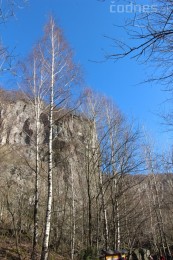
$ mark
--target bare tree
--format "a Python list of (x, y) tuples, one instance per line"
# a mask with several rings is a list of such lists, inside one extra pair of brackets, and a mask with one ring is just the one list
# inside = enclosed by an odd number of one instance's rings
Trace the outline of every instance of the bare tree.
[[(173, 32), (171, 28), (172, 20), (173, 19), (172, 14), (172, 5), (171, 1), (155, 0), (157, 1), (152, 1), (148, 3), (149, 7), (155, 6), (155, 9), (148, 11), (143, 10), (143, 5), (140, 6), (142, 10), (139, 13), (137, 9), (133, 17), (125, 21), (126, 29), (123, 24), (122, 27), (128, 34), (132, 36), (132, 44), (135, 44), (130, 46), (124, 42), (119, 41), (114, 38), (116, 46), (121, 48), (122, 52), (116, 52), (108, 57), (115, 59), (124, 57), (131, 54), (133, 58), (138, 58), (142, 55), (147, 57), (145, 59), (152, 58), (151, 54), (163, 54), (163, 58), (170, 54), (167, 53), (170, 47), (171, 36)], [(132, 6), (135, 12), (135, 2), (131, 2)], [(124, 6), (126, 7), (127, 2), (124, 0)], [(146, 56), (147, 52), (148, 50), (148, 56)]]
[(35, 158), (34, 159), (35, 163), (34, 167), (29, 161), (26, 157), (26, 162), (30, 168), (30, 169), (34, 171), (35, 175), (35, 189), (34, 196), (35, 200), (34, 205), (34, 221), (33, 244), (33, 249), (31, 259), (37, 259), (38, 249), (38, 235), (39, 226), (38, 228), (39, 217), (38, 212), (39, 208), (39, 179), (41, 168), (41, 160), (42, 162), (41, 153), (41, 147), (44, 141), (41, 137), (43, 130), (41, 127), (40, 119), (43, 112), (45, 112), (45, 108), (44, 99), (46, 95), (48, 90), (45, 88), (45, 84), (46, 80), (44, 77), (43, 71), (42, 58), (40, 54), (37, 50), (40, 46), (38, 44), (34, 49), (32, 53), (26, 61), (25, 59), (25, 65), (22, 66), (23, 75), (22, 78), (22, 83), (21, 88), (23, 92), (22, 92), (26, 100), (30, 105), (33, 110), (34, 114), (34, 123), (35, 133), (34, 138), (31, 139), (30, 135), (30, 131), (24, 129), (26, 135), (27, 140), (30, 140), (32, 146), (34, 151)]
[(0, 23), (4, 23), (8, 21), (7, 20), (11, 17), (15, 17), (16, 9), (21, 8), (22, 8), (30, 1), (26, 0), (1, 0), (0, 7)]
[(154, 154), (153, 150), (151, 146), (152, 145), (147, 144), (145, 147), (145, 154), (147, 167), (149, 172), (148, 177), (148, 192), (147, 196), (150, 196), (150, 215), (151, 227), (153, 239), (153, 243), (155, 247), (158, 251), (160, 254), (162, 250), (164, 254), (166, 257), (166, 253), (165, 249), (168, 250), (169, 254), (170, 254), (169, 244), (167, 238), (165, 230), (165, 227), (166, 223), (164, 215), (165, 209), (163, 202), (164, 194), (164, 183), (163, 179), (164, 175), (161, 179), (161, 172), (163, 172), (159, 169), (164, 165), (160, 166), (162, 162), (157, 159), (158, 157), (160, 160), (160, 156)]
[[(99, 229), (96, 234), (99, 240), (103, 231), (104, 242), (103, 244), (105, 248), (112, 246), (118, 248), (121, 246), (121, 229), (122, 229), (120, 212), (122, 207), (120, 204), (120, 199), (125, 192), (130, 189), (130, 186), (137, 185), (138, 182), (132, 185), (125, 185), (124, 177), (131, 173), (139, 173), (142, 168), (143, 161), (140, 159), (137, 141), (139, 137), (137, 132), (135, 132), (132, 126), (128, 125), (121, 113), (112, 102), (101, 96), (93, 93), (91, 90), (86, 90), (85, 93), (86, 97), (85, 112), (87, 116), (91, 121), (91, 129), (94, 129), (95, 139), (94, 146), (92, 143), (93, 132), (89, 137), (90, 143), (88, 151), (88, 162), (87, 175), (88, 207), (88, 231), (93, 225), (95, 203), (94, 202), (95, 195), (92, 191), (95, 184), (97, 187), (97, 199), (98, 203), (97, 210), (101, 211), (102, 224), (98, 222)], [(93, 227), (90, 234), (89, 232), (91, 242), (90, 246), (93, 246)], [(97, 179), (93, 185), (94, 176), (97, 176)]]
[[(11, 17), (15, 17), (17, 9), (22, 8), (28, 3), (28, 0), (1, 0), (0, 5), (0, 25), (3, 26), (3, 24), (7, 22)], [(0, 43), (0, 72), (5, 72), (11, 70), (12, 62), (13, 57), (14, 59), (14, 53), (1, 42)], [(2, 42), (2, 39), (1, 40)]]
[(71, 87), (75, 79), (77, 74), (77, 70), (75, 70), (72, 58), (72, 53), (68, 45), (64, 39), (62, 32), (56, 25), (54, 19), (51, 17), (49, 22), (45, 28), (45, 35), (40, 45), (40, 51), (42, 58), (43, 65), (45, 74), (47, 79), (46, 84), (49, 91), (48, 94), (48, 99), (49, 105), (48, 109), (49, 123), (49, 131), (48, 154), (48, 193), (47, 202), (46, 217), (42, 249), (41, 260), (45, 260), (48, 259), (48, 251), (51, 222), (52, 198), (52, 189), (53, 159), (53, 121), (54, 123), (53, 115), (55, 107), (60, 106), (62, 107), (60, 109), (64, 108), (68, 106), (69, 98), (71, 95)]
[[(172, 69), (172, 45), (173, 23), (173, 9), (171, 0), (163, 1), (165, 0), (156, 0), (154, 1), (149, 1), (147, 6), (141, 4), (137, 5), (135, 1), (130, 3), (132, 11), (130, 18), (124, 21), (124, 25), (120, 26), (125, 32), (127, 37), (125, 42), (116, 38), (111, 38), (114, 43), (115, 51), (106, 56), (106, 58), (116, 60), (123, 58), (127, 56), (141, 62), (145, 63), (151, 62), (157, 70), (152, 71), (154, 75), (145, 81), (155, 81), (164, 84), (164, 89), (172, 91), (172, 78), (173, 74)], [(124, 0), (124, 10), (128, 9), (128, 3)], [(137, 9), (140, 8), (140, 11)]]

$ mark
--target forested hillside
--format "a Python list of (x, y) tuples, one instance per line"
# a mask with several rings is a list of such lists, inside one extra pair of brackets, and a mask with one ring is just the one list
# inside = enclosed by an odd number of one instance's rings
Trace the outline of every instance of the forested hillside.
[[(173, 247), (173, 221), (172, 217), (173, 209), (173, 161), (172, 152), (156, 151), (148, 135), (138, 123), (125, 116), (111, 99), (95, 92), (84, 83), (82, 72), (80, 67), (75, 61), (73, 52), (65, 38), (63, 32), (56, 23), (54, 18), (50, 17), (45, 27), (43, 37), (34, 45), (30, 54), (12, 66), (11, 62), (13, 58), (5, 47), (0, 45), (0, 76), (10, 72), (9, 83), (12, 77), (15, 83), (12, 90), (7, 84), (0, 89), (0, 259), (65, 260), (97, 260), (104, 250), (126, 250), (128, 259), (137, 260), (146, 260), (151, 254), (157, 257), (163, 255), (167, 260), (171, 259)], [(9, 19), (9, 14), (5, 13), (0, 19)], [(14, 0), (10, 9), (14, 8)]]
[[(50, 245), (50, 255), (54, 255), (54, 259), (62, 259), (57, 256), (61, 255), (65, 259), (86, 259), (88, 253), (94, 259), (102, 249), (122, 249), (145, 248), (151, 250), (151, 253), (160, 252), (170, 253), (173, 240), (172, 233), (173, 222), (171, 215), (173, 209), (172, 204), (172, 194), (173, 180), (169, 165), (166, 161), (170, 159), (163, 156), (157, 161), (150, 146), (143, 143), (139, 133), (127, 122), (118, 109), (104, 98), (95, 94), (91, 91), (85, 90), (85, 104), (82, 105), (81, 114), (70, 110), (54, 109), (53, 132), (53, 184), (52, 182), (53, 192), (51, 216)], [(48, 184), (47, 179), (47, 171), (49, 143), (48, 132), (49, 119), (47, 115), (47, 108), (43, 101), (38, 122), (36, 120), (32, 99), (23, 93), (14, 91), (9, 93), (1, 88), (1, 123), (0, 134), (1, 138), (0, 155), (0, 190), (1, 194), (0, 205), (0, 232), (4, 257), (12, 255), (17, 257), (11, 259), (30, 259), (35, 225), (34, 220), (37, 216), (37, 230), (36, 257), (38, 258), (44, 233), (45, 216)], [(38, 197), (37, 211), (34, 210), (36, 194)], [(36, 125), (39, 121), (39, 144), (38, 140)], [(101, 103), (105, 103), (105, 108), (101, 111)], [(158, 166), (161, 161), (162, 169)]]

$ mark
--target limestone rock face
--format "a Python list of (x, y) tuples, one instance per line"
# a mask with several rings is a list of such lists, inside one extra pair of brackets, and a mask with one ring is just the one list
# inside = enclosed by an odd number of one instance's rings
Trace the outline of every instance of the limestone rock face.
[[(34, 141), (36, 137), (36, 123), (34, 107), (32, 104), (24, 100), (18, 100), (14, 102), (6, 102), (0, 103), (0, 144), (3, 145), (7, 144), (14, 145), (28, 145), (32, 146)], [(71, 142), (75, 138), (77, 142), (85, 142), (90, 131), (91, 123), (88, 119), (81, 117), (80, 115), (76, 116), (76, 115), (66, 111), (62, 113), (57, 110), (54, 114), (53, 136), (54, 140), (58, 139), (60, 143), (63, 142)], [(48, 143), (48, 117), (43, 108), (40, 113), (39, 126), (39, 137), (42, 143), (44, 144)], [(94, 133), (93, 132), (92, 142), (96, 142)]]
[[(96, 135), (91, 121), (84, 117), (59, 109), (54, 112), (53, 141), (53, 147), (54, 153), (53, 155), (55, 167), (54, 166), (55, 177), (58, 173), (58, 179), (55, 178), (55, 182), (57, 182), (56, 187), (63, 186), (62, 183), (71, 185), (72, 177), (77, 190), (79, 186), (84, 187), (86, 162), (89, 159), (87, 157), (89, 146), (93, 149), (96, 144)], [(8, 174), (13, 172), (12, 168), (16, 168), (15, 172), (19, 171), (23, 172), (23, 176), (28, 174), (29, 171), (32, 177), (35, 172), (31, 169), (35, 167), (35, 154), (36, 150), (35, 146), (36, 142), (36, 117), (33, 103), (28, 101), (23, 98), (18, 98), (12, 99), (4, 97), (0, 99), (0, 153), (4, 154), (4, 149), (7, 154), (4, 158), (0, 155), (0, 164), (4, 167), (8, 164)], [(39, 125), (39, 143), (40, 157), (46, 169), (46, 165), (48, 153), (48, 125), (49, 121), (48, 116), (44, 109), (43, 103), (40, 110)], [(26, 161), (29, 162), (27, 167)], [(15, 178), (16, 174), (12, 174)]]
[[(0, 205), (0, 226), (2, 222), (9, 228), (13, 229), (11, 216), (6, 206), (8, 201), (10, 208), (15, 214), (17, 223), (20, 223), (21, 229), (25, 231), (32, 237), (32, 228), (33, 210), (35, 195), (35, 180), (36, 158), (36, 120), (35, 111), (33, 103), (28, 101), (23, 98), (1, 98), (0, 94), (0, 192), (1, 196)], [(91, 197), (94, 198), (98, 189), (96, 182), (97, 175), (95, 176), (97, 165), (97, 161), (94, 157), (96, 144), (96, 136), (94, 127), (92, 122), (83, 116), (82, 116), (61, 109), (54, 111), (53, 140), (53, 202), (52, 229), (57, 235), (60, 229), (69, 237), (72, 217), (72, 209), (74, 204), (78, 221), (78, 225), (82, 226), (82, 221), (81, 213), (84, 208), (87, 210), (87, 182), (89, 181), (91, 185), (90, 190)], [(40, 234), (42, 233), (47, 197), (48, 157), (49, 118), (43, 103), (39, 115), (39, 155), (40, 169), (38, 177), (39, 203), (39, 220)], [(80, 231), (79, 237), (82, 237)]]
[[(35, 119), (35, 114), (33, 109), (31, 105), (25, 101), (21, 100), (19, 100), (15, 102), (9, 102), (2, 104), (1, 105), (0, 115), (1, 121), (0, 137), (0, 141), (1, 145), (8, 144), (14, 145), (13, 144), (27, 145), (31, 144), (31, 139), (34, 133), (35, 126), (34, 117)], [(43, 126), (41, 129), (42, 133), (43, 131)]]

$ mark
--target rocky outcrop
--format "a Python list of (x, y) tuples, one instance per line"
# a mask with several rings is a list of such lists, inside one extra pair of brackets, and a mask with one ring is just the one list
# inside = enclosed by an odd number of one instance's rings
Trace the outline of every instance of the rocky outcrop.
[(31, 105), (25, 101), (21, 100), (19, 100), (15, 102), (8, 102), (1, 104), (0, 116), (1, 120), (0, 139), (1, 146), (5, 144), (9, 144), (13, 145), (14, 144), (27, 145), (31, 144), (31, 138), (32, 138), (35, 126), (34, 117), (34, 113), (33, 109)]
[[(31, 176), (35, 172), (31, 170), (35, 168), (35, 153), (36, 127), (35, 112), (33, 103), (24, 98), (21, 94), (16, 96), (14, 94), (10, 96), (4, 92), (0, 99), (0, 153), (6, 151), (7, 155), (2, 159), (2, 156), (0, 155), (0, 163), (8, 174), (13, 175), (12, 179), (17, 177), (16, 173), (21, 171), (24, 177), (29, 172)], [(83, 116), (72, 113), (63, 109), (56, 109), (54, 113), (53, 140), (54, 160), (55, 167), (53, 172), (58, 172), (58, 179), (56, 187), (59, 185), (63, 187), (62, 183), (71, 184), (71, 176), (73, 176), (76, 187), (76, 191), (79, 187), (84, 187), (85, 177), (86, 156), (86, 152), (89, 148), (89, 146), (96, 147), (96, 136), (92, 122)], [(40, 143), (39, 147), (40, 153), (40, 158), (46, 166), (48, 151), (48, 126), (49, 120), (43, 103), (41, 107), (39, 122), (39, 135)], [(11, 170), (15, 167), (15, 171)]]
[[(8, 144), (12, 145), (16, 144), (23, 145), (32, 145), (36, 137), (35, 135), (36, 129), (36, 124), (34, 107), (32, 103), (25, 100), (20, 99), (14, 101), (8, 100), (2, 102), (0, 99), (0, 145)], [(60, 142), (59, 146), (61, 147), (64, 143), (74, 140), (84, 143), (86, 139), (92, 124), (88, 119), (79, 115), (60, 109), (55, 111), (54, 112), (54, 117), (53, 136), (54, 140), (58, 138)], [(44, 109), (44, 105), (42, 105), (39, 122), (40, 126), (39, 128), (41, 142), (44, 144), (48, 143), (48, 116)], [(95, 142), (95, 137), (93, 133), (93, 142)]]

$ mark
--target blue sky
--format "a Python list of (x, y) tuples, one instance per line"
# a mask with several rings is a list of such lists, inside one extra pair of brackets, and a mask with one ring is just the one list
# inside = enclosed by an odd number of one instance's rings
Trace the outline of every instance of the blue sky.
[(64, 31), (66, 37), (74, 51), (76, 61), (80, 63), (84, 73), (86, 85), (112, 98), (124, 114), (135, 119), (148, 130), (162, 148), (168, 143), (171, 143), (172, 141), (167, 133), (163, 133), (163, 129), (160, 125), (160, 120), (155, 114), (159, 109), (160, 105), (165, 99), (165, 93), (161, 92), (159, 86), (141, 85), (137, 84), (146, 79), (146, 75), (152, 72), (152, 68), (148, 69), (146, 65), (140, 65), (129, 58), (116, 62), (110, 61), (99, 63), (91, 62), (91, 60), (98, 61), (103, 60), (105, 53), (116, 51), (113, 47), (113, 42), (103, 36), (118, 37), (123, 40), (129, 41), (121, 29), (118, 29), (115, 25), (123, 23), (123, 19), (127, 18), (128, 13), (111, 13), (110, 10), (111, 1), (83, 0), (31, 0), (28, 6), (17, 11), (15, 19), (11, 19), (7, 24), (1, 26), (1, 37), (3, 42), (10, 48), (15, 48), (15, 52), (19, 58), (26, 56), (30, 51), (33, 45), (43, 34), (43, 28), (50, 14), (54, 15), (59, 25)]

